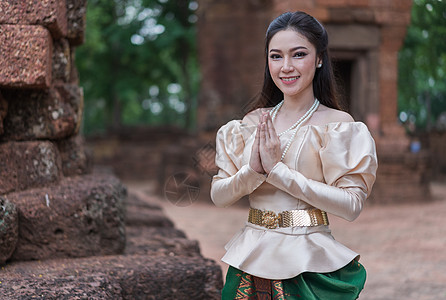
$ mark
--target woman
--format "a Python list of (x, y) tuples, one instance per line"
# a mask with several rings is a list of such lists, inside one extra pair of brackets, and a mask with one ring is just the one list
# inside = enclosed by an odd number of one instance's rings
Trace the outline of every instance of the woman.
[(377, 160), (374, 142), (367, 128), (363, 123), (355, 122), (349, 114), (340, 111), (335, 95), (334, 81), (328, 51), (328, 39), (326, 30), (317, 20), (303, 12), (282, 14), (269, 25), (266, 38), (266, 63), (264, 83), (260, 96), (254, 105), (254, 109), (241, 120), (230, 121), (218, 131), (216, 163), (219, 169), (212, 182), (211, 198), (218, 207), (229, 206), (245, 195), (249, 195), (250, 209), (247, 223), (225, 247), (227, 251), (222, 260), (230, 265), (221, 299), (356, 299), (365, 284), (366, 271), (358, 261), (359, 255), (336, 241), (332, 236), (328, 224), (327, 212), (352, 221), (358, 216), (375, 180)]

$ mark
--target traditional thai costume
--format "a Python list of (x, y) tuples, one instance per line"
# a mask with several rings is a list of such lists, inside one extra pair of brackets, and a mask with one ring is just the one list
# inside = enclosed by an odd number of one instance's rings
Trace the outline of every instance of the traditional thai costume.
[(365, 268), (358, 262), (359, 255), (334, 239), (328, 225), (327, 212), (350, 221), (358, 217), (369, 194), (376, 177), (377, 159), (374, 141), (365, 124), (358, 122), (340, 122), (323, 125), (303, 125), (294, 132), (289, 131), (279, 137), (282, 145), (286, 145), (292, 136), (293, 140), (282, 161), (278, 162), (268, 175), (257, 173), (248, 165), (257, 127), (234, 119), (219, 129), (216, 140), (216, 164), (219, 169), (218, 174), (213, 177), (211, 195), (213, 202), (220, 207), (226, 207), (234, 203), (244, 196), (249, 195), (250, 213), (245, 226), (225, 245), (226, 253), (221, 260), (230, 265), (221, 299), (356, 299), (363, 288), (366, 276)]

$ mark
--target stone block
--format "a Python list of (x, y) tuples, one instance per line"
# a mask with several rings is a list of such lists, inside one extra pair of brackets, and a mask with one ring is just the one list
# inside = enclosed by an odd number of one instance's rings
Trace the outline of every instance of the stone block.
[(69, 82), (71, 73), (71, 64), (73, 63), (71, 57), (71, 51), (69, 43), (67, 39), (61, 39), (57, 40), (53, 41), (54, 48), (53, 46), (52, 65), (52, 76), (54, 81), (60, 80), (64, 82)]
[(335, 7), (346, 7), (348, 3), (348, 0), (316, 0), (316, 5), (318, 6)]
[(0, 265), (4, 264), (10, 257), (15, 249), (18, 238), (18, 214), (15, 205), (2, 197), (0, 197)]
[(393, 11), (387, 8), (384, 9), (375, 11), (375, 17), (378, 24), (394, 26), (394, 25), (406, 27), (410, 22), (410, 10), (406, 11)]
[(315, 7), (315, 1), (313, 0), (304, 0), (300, 1), (286, 0), (273, 0), (274, 4), (273, 5), (276, 12), (277, 12), (276, 15), (287, 11), (293, 11), (300, 10), (308, 12), (309, 11), (313, 10)]
[(125, 252), (126, 255), (142, 254), (152, 255), (185, 256), (190, 257), (200, 255), (200, 249), (197, 241), (187, 239), (184, 233), (174, 227), (172, 222), (163, 212), (160, 206), (153, 202), (153, 199), (148, 197), (140, 192), (134, 192), (129, 194), (126, 203), (126, 226), (127, 242)]
[(52, 47), (52, 41), (51, 36), (48, 30), (41, 26), (19, 25), (0, 25), (0, 64), (2, 67), (0, 70), (0, 86), (9, 87), (28, 87), (42, 88), (49, 87), (52, 79), (51, 65)]
[(408, 150), (402, 151), (395, 147), (394, 148), (382, 149), (378, 147), (378, 155), (380, 166), (378, 169), (377, 179), (374, 186), (370, 200), (371, 203), (376, 204), (409, 203), (424, 202), (433, 201), (429, 186), (428, 173), (429, 156), (427, 152), (422, 151), (416, 154), (408, 152)]
[(357, 8), (352, 11), (353, 17), (356, 22), (360, 23), (371, 24), (375, 23), (375, 14), (370, 9), (364, 8)]
[(3, 125), (3, 121), (7, 114), (8, 104), (4, 98), (3, 97), (1, 93), (0, 94), (0, 136), (2, 135), (4, 130)]
[(78, 86), (79, 84), (79, 76), (75, 61), (74, 49), (72, 47), (71, 49), (71, 53), (72, 51), (73, 55), (71, 55), (70, 74), (68, 83)]
[(47, 27), (55, 38), (59, 38), (67, 34), (67, 22), (65, 0), (44, 0), (34, 1), (12, 0), (0, 1), (0, 24), (18, 24), (41, 25)]
[(84, 105), (84, 98), (83, 89), (76, 84), (69, 83), (67, 84), (60, 84), (55, 86), (61, 97), (64, 101), (70, 105), (74, 113), (75, 127), (73, 134), (77, 134), (79, 132), (82, 121)]
[(159, 206), (145, 202), (139, 197), (135, 194), (130, 194), (126, 202), (126, 226), (142, 226), (160, 228), (173, 228), (173, 224), (171, 220), (167, 218)]
[(334, 22), (335, 23), (344, 23), (349, 24), (347, 23), (352, 23), (354, 17), (352, 13), (352, 9), (349, 7), (339, 7), (341, 8), (336, 7), (336, 8), (329, 9), (330, 13), (330, 21)]
[(87, 151), (83, 137), (79, 135), (56, 141), (61, 157), (62, 169), (64, 176), (69, 176), (86, 174), (91, 172), (92, 168), (92, 161), (91, 154)]
[(62, 85), (62, 86), (45, 90), (38, 90), (30, 89), (20, 90), (12, 89), (4, 90), (3, 95), (8, 103), (8, 114), (4, 122), (4, 139), (9, 140), (62, 139), (73, 135), (77, 133), (80, 127), (83, 105), (83, 98), (82, 91), (79, 87), (70, 85)]
[(187, 239), (182, 232), (172, 227), (157, 227), (131, 226), (126, 228), (127, 238), (127, 242), (125, 252), (126, 255), (142, 254), (151, 255), (180, 256), (191, 257), (200, 255), (200, 249), (197, 241)]
[(53, 143), (44, 141), (35, 141), (31, 142), (10, 142), (0, 144), (0, 194), (5, 194), (13, 191), (42, 186), (57, 182), (60, 178), (61, 169), (59, 153), (56, 147)]
[(85, 30), (86, 24), (86, 12), (87, 0), (65, 0), (66, 4), (68, 24), (67, 36), (69, 39), (71, 45), (76, 46), (82, 44), (84, 41)]
[(144, 299), (150, 300), (163, 299), (187, 300), (194, 299), (216, 300), (221, 298), (221, 289), (223, 284), (221, 270), (215, 262), (200, 256), (190, 257), (179, 256), (129, 255), (127, 256), (110, 256), (75, 259), (57, 259), (40, 262), (19, 262), (8, 265), (2, 270), (2, 282), (0, 286), (0, 293), (4, 299), (31, 299), (35, 298), (46, 299)]
[(19, 235), (16, 248), (11, 258), (14, 261), (69, 257), (81, 257), (97, 255), (108, 255), (122, 253), (125, 247), (124, 204), (126, 190), (119, 180), (112, 176), (103, 174), (92, 174), (88, 175), (64, 178), (59, 184), (48, 187), (32, 189), (8, 194), (7, 199), (16, 205), (19, 213)]
[(395, 10), (398, 11), (405, 11), (410, 12), (414, 1), (410, 0), (395, 0), (390, 3), (392, 3)]
[(348, 0), (347, 2), (349, 6), (356, 7), (369, 7), (370, 5), (370, 0)]

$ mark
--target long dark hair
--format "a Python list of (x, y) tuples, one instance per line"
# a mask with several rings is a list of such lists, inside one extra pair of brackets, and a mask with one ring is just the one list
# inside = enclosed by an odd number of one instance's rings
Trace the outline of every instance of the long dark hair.
[(335, 81), (328, 48), (328, 34), (324, 27), (313, 17), (301, 11), (292, 12), (288, 12), (281, 15), (272, 21), (267, 30), (265, 41), (265, 50), (266, 60), (263, 86), (260, 93), (249, 106), (249, 111), (259, 108), (270, 107), (279, 103), (284, 97), (282, 93), (272, 80), (268, 64), (268, 49), (270, 41), (275, 34), (280, 31), (290, 29), (294, 30), (306, 37), (311, 44), (316, 48), (317, 57), (321, 59), (322, 64), (321, 68), (317, 68), (315, 74), (313, 81), (313, 89), (314, 95), (323, 105), (336, 109), (340, 109), (338, 101)]

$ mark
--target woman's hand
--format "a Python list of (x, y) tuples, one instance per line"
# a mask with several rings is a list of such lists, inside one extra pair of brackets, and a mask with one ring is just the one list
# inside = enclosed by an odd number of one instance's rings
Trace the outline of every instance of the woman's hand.
[(272, 169), (280, 160), (281, 156), (280, 141), (275, 130), (271, 117), (270, 113), (264, 113), (261, 117), (261, 121), (259, 125), (260, 130), (260, 142), (259, 146), (260, 158), (263, 169), (268, 174)]
[(260, 157), (260, 130), (259, 123), (255, 138), (252, 148), (250, 160), (249, 165), (252, 169), (258, 173), (263, 174), (265, 174), (265, 171), (262, 165)]

